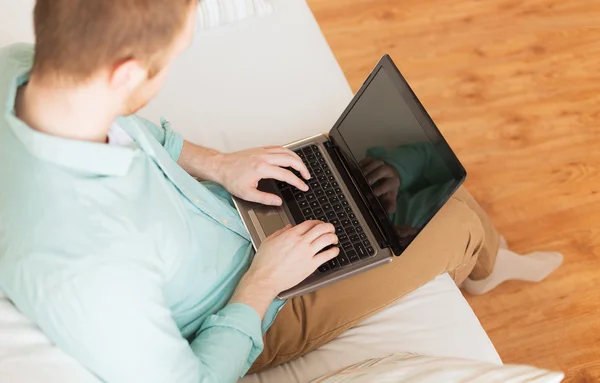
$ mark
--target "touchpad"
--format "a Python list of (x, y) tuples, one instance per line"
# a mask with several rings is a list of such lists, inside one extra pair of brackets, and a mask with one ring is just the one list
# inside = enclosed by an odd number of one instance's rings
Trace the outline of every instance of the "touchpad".
[(285, 226), (285, 224), (280, 215), (281, 208), (262, 206), (251, 210), (248, 212), (261, 240), (262, 241)]
[(264, 209), (260, 209), (257, 213), (258, 218), (265, 235), (267, 237), (279, 230), (285, 226), (279, 214), (279, 209), (275, 208), (266, 208)]

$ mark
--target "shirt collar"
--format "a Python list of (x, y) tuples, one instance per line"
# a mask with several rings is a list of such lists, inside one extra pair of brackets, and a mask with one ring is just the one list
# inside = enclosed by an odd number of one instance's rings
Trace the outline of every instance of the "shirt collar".
[(19, 139), (30, 154), (42, 160), (64, 167), (90, 174), (108, 176), (123, 176), (127, 174), (134, 158), (140, 149), (62, 138), (35, 131), (15, 116), (15, 101), (18, 88), (29, 80), (29, 67), (14, 76), (10, 87), (5, 110), (5, 117), (12, 132)]

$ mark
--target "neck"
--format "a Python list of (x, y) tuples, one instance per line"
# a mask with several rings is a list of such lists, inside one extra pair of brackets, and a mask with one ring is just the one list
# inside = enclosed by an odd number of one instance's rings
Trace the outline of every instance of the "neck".
[(15, 108), (17, 116), (34, 130), (47, 134), (70, 139), (105, 143), (110, 126), (118, 114), (109, 112), (112, 108), (100, 89), (92, 85), (80, 86), (45, 84), (37, 79), (32, 75), (29, 83), (21, 87), (18, 91)]

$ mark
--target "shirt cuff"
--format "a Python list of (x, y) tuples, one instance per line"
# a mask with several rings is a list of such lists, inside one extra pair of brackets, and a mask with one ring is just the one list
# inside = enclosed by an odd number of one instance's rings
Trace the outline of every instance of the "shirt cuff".
[(226, 327), (234, 329), (247, 336), (252, 341), (252, 348), (248, 357), (245, 369), (241, 373), (240, 377), (244, 376), (261, 353), (264, 347), (262, 335), (262, 321), (256, 310), (245, 304), (241, 303), (231, 303), (215, 314), (208, 317), (200, 328), (199, 332), (212, 327)]
[(161, 117), (160, 121), (161, 125), (165, 132), (164, 148), (168, 153), (173, 160), (176, 161), (179, 159), (183, 146), (184, 141), (181, 135), (174, 131), (171, 127), (170, 122), (165, 119)]

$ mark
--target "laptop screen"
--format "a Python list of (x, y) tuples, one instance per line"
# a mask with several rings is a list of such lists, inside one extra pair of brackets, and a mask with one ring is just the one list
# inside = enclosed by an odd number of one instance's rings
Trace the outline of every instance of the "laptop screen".
[(378, 65), (336, 127), (337, 134), (332, 133), (333, 139), (338, 145), (363, 194), (367, 194), (368, 203), (380, 224), (393, 229), (402, 249), (406, 248), (410, 243), (450, 197), (464, 179), (464, 170), (433, 123), (389, 58), (390, 66)]

